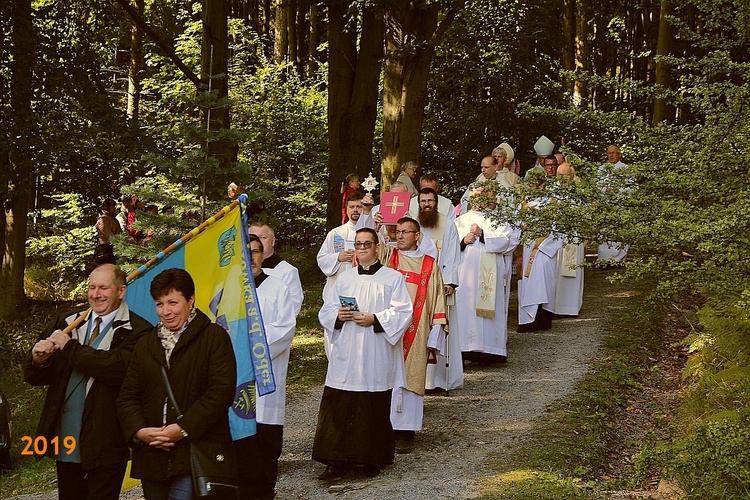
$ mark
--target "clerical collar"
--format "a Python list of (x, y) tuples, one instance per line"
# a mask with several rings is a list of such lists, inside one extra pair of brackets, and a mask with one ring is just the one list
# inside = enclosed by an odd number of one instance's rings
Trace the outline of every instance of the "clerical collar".
[(272, 269), (276, 267), (283, 260), (275, 253), (263, 260), (262, 265), (263, 268), (270, 268)]
[(261, 272), (258, 276), (254, 277), (255, 284), (256, 288), (260, 286), (262, 283), (267, 277), (267, 275), (261, 271)]
[(363, 275), (374, 275), (379, 269), (383, 267), (379, 260), (377, 260), (372, 264), (366, 268), (361, 265), (362, 264), (358, 265), (358, 274)]

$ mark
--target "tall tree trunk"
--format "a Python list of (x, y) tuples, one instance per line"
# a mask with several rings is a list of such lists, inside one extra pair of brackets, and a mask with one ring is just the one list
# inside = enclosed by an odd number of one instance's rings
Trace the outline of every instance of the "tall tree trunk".
[[(203, 15), (203, 33), (201, 59), (202, 78), (206, 83), (206, 87), (219, 99), (226, 99), (228, 94), (228, 3), (224, 0), (206, 0)], [(216, 136), (217, 132), (230, 129), (229, 105), (223, 104), (218, 106), (213, 106), (202, 110), (202, 119), (204, 126), (209, 132), (209, 139)], [(236, 161), (237, 145), (230, 139), (225, 138), (217, 140), (209, 140), (207, 147), (207, 155), (218, 159), (220, 167), (225, 170)]]
[[(128, 91), (127, 114), (131, 131), (133, 135), (137, 135), (139, 130), (139, 107), (141, 92), (141, 72), (144, 66), (143, 51), (142, 52), (143, 38), (143, 32), (135, 22), (131, 28), (131, 38), (130, 61), (128, 80)], [(144, 9), (144, 0), (135, 0), (136, 10), (142, 18)]]
[[(578, 6), (576, 29), (576, 57), (575, 64), (577, 72), (582, 75), (588, 75), (591, 69), (591, 50), (590, 31), (589, 22), (591, 21), (589, 0), (577, 0)], [(574, 102), (578, 105), (583, 106), (588, 103), (588, 90), (585, 80), (577, 78), (574, 84)]]
[(312, 77), (318, 72), (318, 53), (317, 48), (318, 44), (319, 18), (319, 8), (315, 0), (312, 1), (310, 8), (310, 25), (308, 47), (308, 76)]
[(674, 41), (674, 28), (668, 18), (673, 14), (673, 8), (671, 0), (662, 0), (659, 21), (659, 29), (656, 55), (657, 55), (655, 79), (657, 95), (654, 101), (652, 123), (655, 126), (664, 121), (671, 121), (673, 114), (671, 107), (668, 103), (667, 96), (663, 93), (670, 89), (671, 85), (671, 71), (669, 63), (663, 59), (671, 54)]
[(387, 188), (399, 175), (401, 165), (407, 161), (419, 162), (424, 112), (427, 102), (427, 85), (430, 67), (436, 48), (461, 6), (452, 7), (441, 17), (439, 16), (442, 5), (438, 2), (431, 3), (421, 2), (410, 3), (406, 6), (395, 1), (388, 5), (386, 40), (386, 66), (383, 85), (383, 157), (381, 169), (383, 188)]
[(305, 75), (305, 66), (307, 59), (305, 55), (305, 43), (306, 35), (308, 32), (306, 19), (306, 15), (309, 10), (307, 6), (306, 2), (299, 2), (297, 5), (296, 40), (297, 51), (295, 61), (298, 75), (303, 76)]
[(359, 17), (352, 7), (355, 0), (327, 0), (329, 16), (328, 126), (329, 148), (329, 167), (327, 217), (327, 225), (330, 229), (340, 224), (341, 208), (340, 184), (348, 173), (356, 172), (362, 177), (370, 170), (372, 164), (374, 133), (377, 111), (378, 89), (383, 51), (385, 25), (382, 8), (375, 4), (368, 4), (361, 14), (361, 25), (359, 30), (352, 26)]
[(287, 19), (288, 9), (285, 3), (288, 0), (277, 0), (275, 15), (275, 36), (274, 59), (277, 64), (282, 64), (286, 59), (288, 52), (288, 34), (287, 27), (288, 23)]
[(3, 299), (0, 303), (0, 318), (11, 318), (20, 316), (25, 310), (26, 302), (24, 287), (25, 253), (27, 231), (29, 202), (33, 169), (31, 154), (32, 148), (32, 113), (31, 109), (33, 68), (35, 64), (31, 0), (14, 0), (11, 16), (13, 23), (12, 45), (11, 50), (13, 58), (10, 81), (10, 100), (14, 115), (11, 122), (13, 142), (3, 156), (2, 166), (4, 170), (2, 178), (7, 182), (7, 191), (3, 195), (4, 201), (1, 219), (3, 250), (3, 257), (0, 269), (0, 295)]
[(293, 0), (285, 0), (287, 16), (287, 30), (288, 46), (289, 62), (296, 67), (298, 55), (297, 34), (297, 3)]
[[(563, 30), (564, 34), (563, 57), (562, 61), (564, 70), (571, 71), (575, 71), (576, 67), (575, 61), (576, 51), (576, 0), (564, 0), (564, 7)], [(575, 78), (566, 80), (566, 86), (572, 94), (575, 87)]]

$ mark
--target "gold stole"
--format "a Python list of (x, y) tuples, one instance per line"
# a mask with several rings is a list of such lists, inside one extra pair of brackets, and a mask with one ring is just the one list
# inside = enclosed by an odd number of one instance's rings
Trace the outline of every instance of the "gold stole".
[(524, 273), (524, 278), (529, 278), (531, 270), (534, 259), (538, 251), (541, 244), (548, 236), (544, 236), (536, 238), (534, 246), (531, 252), (530, 258)]

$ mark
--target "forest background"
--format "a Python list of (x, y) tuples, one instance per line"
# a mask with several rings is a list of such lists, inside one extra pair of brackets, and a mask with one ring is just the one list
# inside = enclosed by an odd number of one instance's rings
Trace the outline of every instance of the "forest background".
[[(516, 0), (295, 0), (114, 0), (11, 0), (0, 5), (0, 190), (4, 210), (0, 211), (0, 317), (10, 320), (27, 314), (27, 300), (70, 300), (82, 296), (95, 242), (94, 224), (101, 199), (135, 192), (146, 202), (174, 209), (171, 215), (138, 214), (138, 228), (155, 234), (147, 246), (133, 245), (125, 234), (116, 239), (116, 249), (126, 270), (143, 262), (225, 203), (226, 185), (233, 180), (267, 207), (257, 216), (276, 226), (282, 253), (307, 273), (315, 273), (314, 253), (328, 229), (340, 223), (340, 184), (348, 173), (374, 174), (385, 188), (394, 180), (402, 163), (411, 159), (443, 180), (444, 194), (455, 202), (478, 172), (478, 160), (504, 140), (513, 145), (524, 169), (534, 164), (533, 142), (544, 133), (569, 156), (582, 180), (578, 185), (557, 187), (569, 202), (539, 213), (517, 215), (517, 222), (542, 232), (553, 224), (574, 239), (628, 241), (632, 257), (620, 278), (654, 283), (651, 293), (655, 307), (679, 296), (696, 296), (702, 304), (694, 331), (686, 340), (692, 355), (686, 371), (693, 389), (685, 401), (682, 433), (665, 446), (666, 466), (689, 492), (718, 486), (746, 494), (750, 480), (750, 455), (736, 446), (750, 437), (750, 415), (748, 227), (750, 223), (750, 4), (742, 0)], [(615, 184), (628, 190), (601, 192), (593, 179), (609, 143), (619, 144), (630, 167)], [(0, 368), (17, 365), (19, 336), (9, 328), (0, 333)]]

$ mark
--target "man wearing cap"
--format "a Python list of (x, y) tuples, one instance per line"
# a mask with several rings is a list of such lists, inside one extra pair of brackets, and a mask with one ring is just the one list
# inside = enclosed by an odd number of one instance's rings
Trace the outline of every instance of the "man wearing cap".
[[(509, 167), (513, 159), (512, 149), (505, 143), (504, 143), (492, 150), (492, 156), (496, 161), (496, 176), (497, 182), (504, 186), (506, 185), (512, 188), (516, 188), (520, 178), (517, 174), (509, 169)], [(477, 182), (482, 181), (478, 175)]]

